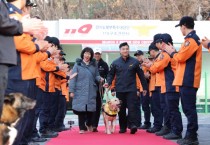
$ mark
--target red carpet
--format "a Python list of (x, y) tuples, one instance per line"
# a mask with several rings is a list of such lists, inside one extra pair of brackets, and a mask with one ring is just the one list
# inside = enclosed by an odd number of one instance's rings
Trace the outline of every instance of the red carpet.
[(105, 134), (104, 131), (104, 127), (100, 127), (98, 133), (90, 132), (85, 132), (85, 134), (79, 134), (78, 132), (78, 128), (74, 127), (73, 126), (72, 130), (67, 131), (59, 133), (59, 136), (56, 138), (51, 139), (47, 144), (48, 145), (177, 145), (174, 142), (163, 139), (153, 134), (147, 133), (145, 131), (141, 130), (136, 133), (137, 134), (132, 135), (128, 132), (125, 134), (120, 134), (118, 133), (119, 129), (117, 127), (116, 133), (109, 135)]

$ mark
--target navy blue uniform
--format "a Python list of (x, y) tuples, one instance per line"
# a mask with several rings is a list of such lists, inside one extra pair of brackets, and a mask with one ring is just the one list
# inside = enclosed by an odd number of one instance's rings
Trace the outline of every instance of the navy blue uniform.
[[(128, 123), (129, 121), (130, 128), (137, 127), (138, 127), (139, 124), (138, 119), (139, 101), (137, 96), (136, 75), (137, 74), (138, 74), (144, 90), (147, 90), (147, 83), (144, 77), (144, 74), (142, 70), (139, 66), (139, 62), (138, 60), (134, 58), (129, 56), (125, 61), (122, 57), (120, 57), (114, 61), (111, 65), (109, 75), (108, 73), (107, 81), (110, 87), (115, 76), (116, 74), (116, 97), (123, 101), (122, 102), (121, 108), (119, 114), (119, 119), (120, 129), (122, 130), (126, 130), (127, 126), (127, 121)], [(126, 108), (128, 108), (128, 116), (127, 118), (126, 115)], [(127, 120), (128, 117), (128, 121)]]

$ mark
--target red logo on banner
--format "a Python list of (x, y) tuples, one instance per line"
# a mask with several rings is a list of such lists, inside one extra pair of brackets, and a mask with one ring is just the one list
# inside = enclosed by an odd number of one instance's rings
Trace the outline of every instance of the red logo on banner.
[(77, 29), (65, 29), (64, 35), (65, 34), (73, 34), (77, 33), (84, 34), (88, 34), (92, 28), (92, 25), (90, 24), (86, 24), (82, 26)]

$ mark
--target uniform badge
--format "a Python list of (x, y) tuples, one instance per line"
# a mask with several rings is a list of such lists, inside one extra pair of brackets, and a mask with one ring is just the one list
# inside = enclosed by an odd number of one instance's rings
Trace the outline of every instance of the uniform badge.
[(186, 47), (190, 45), (190, 42), (188, 41), (186, 41), (184, 45)]
[(129, 67), (132, 67), (133, 65), (134, 64), (130, 64)]
[(164, 55), (162, 54), (160, 54), (159, 58), (161, 61), (164, 57)]

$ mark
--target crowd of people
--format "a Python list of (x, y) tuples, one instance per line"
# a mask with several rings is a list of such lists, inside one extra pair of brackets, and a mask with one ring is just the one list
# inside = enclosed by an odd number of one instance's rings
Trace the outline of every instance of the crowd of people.
[[(36, 100), (36, 107), (26, 112), (23, 118), (21, 118), (16, 127), (18, 134), (13, 145), (26, 145), (31, 142), (45, 142), (49, 138), (53, 138), (58, 136), (58, 132), (68, 130), (64, 124), (64, 120), (66, 113), (66, 102), (72, 99), (72, 107), (74, 114), (78, 115), (79, 129), (79, 133), (83, 134), (87, 131), (98, 132), (98, 127), (105, 88), (111, 91), (112, 96), (119, 98), (122, 102), (119, 114), (119, 124), (120, 128), (119, 133), (126, 133), (130, 128), (130, 134), (134, 134), (140, 129), (145, 129), (149, 133), (154, 133), (158, 136), (171, 140), (178, 139), (177, 143), (181, 145), (195, 145), (199, 144), (197, 130), (198, 132), (198, 119), (196, 109), (196, 94), (200, 85), (202, 58), (202, 46), (210, 50), (210, 40), (206, 37), (202, 40), (198, 37), (194, 28), (194, 21), (192, 17), (184, 16), (176, 27), (180, 27), (181, 33), (185, 36), (184, 41), (179, 51), (174, 50), (172, 37), (168, 33), (156, 34), (148, 49), (149, 58), (140, 50), (136, 51), (133, 57), (129, 55), (129, 44), (125, 42), (119, 45), (120, 57), (113, 61), (110, 66), (102, 59), (102, 50), (99, 48), (93, 48), (87, 47), (82, 50), (80, 57), (76, 61), (72, 70), (70, 70), (70, 64), (65, 62), (65, 54), (60, 43), (58, 38), (47, 36), (47, 29), (39, 18), (30, 18), (30, 9), (35, 6), (30, 0), (0, 0), (0, 103), (0, 117), (4, 100), (4, 95), (19, 92), (32, 99)], [(185, 136), (182, 137), (183, 126), (181, 114), (179, 110), (179, 105), (180, 99), (184, 114), (187, 118), (187, 128)], [(144, 114), (144, 123), (142, 123), (141, 112), (142, 107)], [(150, 121), (151, 114), (153, 115), (155, 121)], [(36, 126), (38, 119), (40, 126), (38, 130)]]

